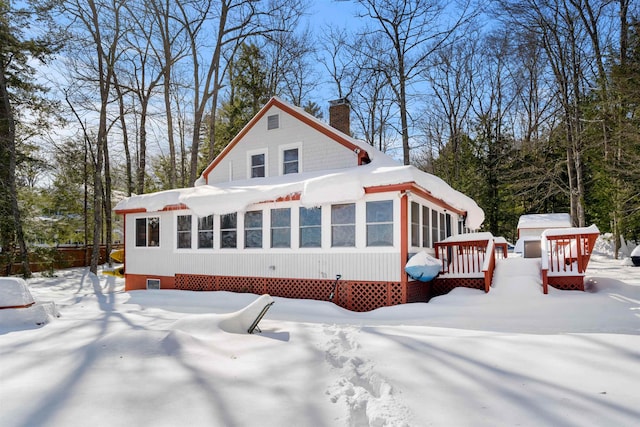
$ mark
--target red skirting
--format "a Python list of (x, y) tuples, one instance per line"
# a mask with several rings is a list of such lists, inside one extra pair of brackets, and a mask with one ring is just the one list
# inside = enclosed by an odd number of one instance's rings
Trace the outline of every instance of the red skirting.
[[(308, 299), (328, 301), (336, 283), (335, 279), (307, 279), (218, 276), (187, 274), (178, 274), (174, 277), (126, 274), (126, 291), (141, 289), (146, 289), (146, 279), (161, 279), (161, 289), (174, 289), (196, 291), (226, 291), (242, 293), (267, 294), (280, 297), (300, 299)], [(341, 307), (358, 312), (373, 310), (380, 307), (396, 305), (409, 302), (424, 302), (428, 301), (430, 283), (412, 282), (405, 284), (400, 282), (354, 281), (339, 280), (334, 293), (333, 302)]]
[(482, 290), (483, 292), (485, 289), (485, 285), (484, 278), (435, 278), (432, 283), (430, 298), (446, 294), (455, 288), (460, 287), (464, 287)]
[(553, 287), (557, 289), (564, 290), (577, 290), (584, 291), (584, 276), (548, 276), (548, 284)]

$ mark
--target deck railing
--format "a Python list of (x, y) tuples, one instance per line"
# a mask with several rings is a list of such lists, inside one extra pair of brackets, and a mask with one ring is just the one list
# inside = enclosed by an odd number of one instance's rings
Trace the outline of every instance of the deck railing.
[(548, 294), (548, 284), (568, 285), (572, 289), (584, 289), (583, 280), (594, 245), (599, 233), (597, 227), (593, 226), (585, 228), (573, 228), (548, 230), (541, 236), (541, 264), (544, 294)]
[[(441, 260), (441, 272), (439, 276), (440, 279), (457, 279), (461, 278), (478, 279), (484, 279), (484, 284), (485, 292), (489, 291), (491, 284), (495, 267), (495, 262), (496, 258), (507, 258), (507, 245), (501, 243), (496, 245), (492, 237), (491, 239), (485, 239), (462, 241), (446, 241), (434, 243), (435, 257)], [(492, 254), (492, 256), (486, 256), (486, 254)]]

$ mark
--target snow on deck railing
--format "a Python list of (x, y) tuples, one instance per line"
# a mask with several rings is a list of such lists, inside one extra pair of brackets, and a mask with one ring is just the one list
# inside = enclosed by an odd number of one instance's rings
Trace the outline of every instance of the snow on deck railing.
[(592, 249), (599, 234), (598, 228), (594, 225), (589, 227), (553, 229), (547, 230), (541, 234), (541, 266), (543, 282), (543, 290), (546, 295), (548, 292), (549, 277), (559, 277), (563, 276), (572, 277), (584, 276), (590, 259)]
[(482, 269), (484, 276), (485, 292), (489, 292), (492, 281), (495, 268), (496, 258), (499, 252), (495, 251), (495, 243), (493, 239), (489, 241), (487, 248), (487, 253), (494, 254), (494, 256), (489, 256), (485, 258)]

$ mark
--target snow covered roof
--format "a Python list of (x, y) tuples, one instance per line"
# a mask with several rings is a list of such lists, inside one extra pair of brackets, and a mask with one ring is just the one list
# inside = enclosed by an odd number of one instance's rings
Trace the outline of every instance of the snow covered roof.
[(572, 226), (570, 215), (567, 213), (550, 213), (546, 214), (532, 214), (520, 216), (517, 227), (519, 229), (532, 229), (564, 228)]
[(552, 236), (574, 235), (577, 234), (599, 234), (599, 230), (595, 224), (590, 225), (592, 226), (586, 227), (575, 227), (559, 228), (549, 229), (545, 230), (542, 234), (543, 237)]
[(467, 213), (467, 226), (472, 229), (478, 228), (484, 220), (484, 212), (471, 198), (453, 189), (441, 179), (411, 166), (403, 166), (384, 155), (376, 155), (369, 164), (350, 168), (308, 173), (292, 174), (275, 177), (259, 178), (208, 185), (201, 185), (191, 188), (170, 190), (149, 194), (133, 196), (119, 202), (115, 208), (116, 212), (123, 212), (136, 210), (159, 211), (166, 207), (183, 204), (192, 210), (197, 216), (203, 216), (245, 211), (250, 205), (299, 195), (302, 206), (319, 206), (338, 203), (355, 202), (364, 196), (365, 188), (408, 183), (414, 183), (435, 198)]

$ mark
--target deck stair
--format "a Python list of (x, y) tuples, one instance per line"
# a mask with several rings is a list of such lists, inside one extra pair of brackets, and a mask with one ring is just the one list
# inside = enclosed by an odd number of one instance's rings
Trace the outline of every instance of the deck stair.
[(497, 260), (492, 283), (491, 292), (497, 292), (501, 294), (515, 293), (520, 294), (539, 294), (542, 286), (541, 265), (541, 260), (538, 258), (532, 258), (511, 257)]

